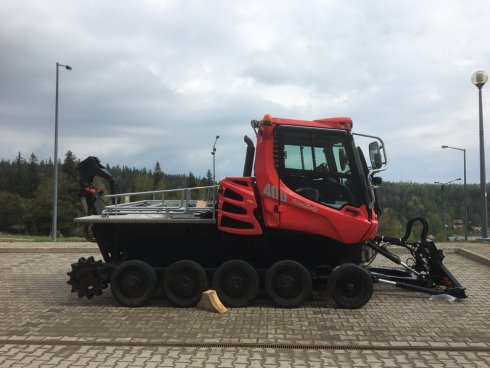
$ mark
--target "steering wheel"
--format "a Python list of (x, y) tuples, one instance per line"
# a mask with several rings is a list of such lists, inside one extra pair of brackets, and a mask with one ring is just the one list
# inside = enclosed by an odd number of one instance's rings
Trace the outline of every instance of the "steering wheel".
[(355, 201), (355, 196), (352, 191), (349, 187), (343, 184), (337, 182), (333, 183), (331, 182), (327, 185), (329, 185), (331, 189), (331, 193), (335, 193), (334, 194), (337, 198), (338, 199), (344, 200), (349, 203), (354, 203)]
[(322, 163), (316, 167), (316, 171), (319, 172), (323, 173), (327, 173), (329, 172), (329, 168), (327, 162), (324, 162)]
[(318, 202), (319, 200), (319, 192), (317, 189), (309, 187), (304, 187), (297, 189), (295, 192), (304, 197), (313, 201)]

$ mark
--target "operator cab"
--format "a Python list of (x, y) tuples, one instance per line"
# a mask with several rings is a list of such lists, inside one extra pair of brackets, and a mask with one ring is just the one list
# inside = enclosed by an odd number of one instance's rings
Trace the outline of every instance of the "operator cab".
[(280, 126), (277, 131), (278, 160), (277, 165), (279, 175), (282, 181), (287, 187), (303, 197), (328, 207), (339, 210), (345, 206), (360, 207), (363, 202), (362, 188), (355, 163), (354, 148), (351, 135), (347, 132), (343, 131), (287, 126)]

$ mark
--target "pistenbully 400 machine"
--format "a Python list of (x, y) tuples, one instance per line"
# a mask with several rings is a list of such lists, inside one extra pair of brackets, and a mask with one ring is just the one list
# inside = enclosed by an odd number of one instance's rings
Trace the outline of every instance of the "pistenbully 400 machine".
[[(409, 220), (405, 234), (401, 239), (377, 236), (379, 209), (375, 190), (382, 182), (375, 174), (387, 168), (386, 152), (382, 139), (372, 136), (352, 133), (352, 121), (348, 118), (332, 118), (309, 121), (278, 118), (267, 115), (260, 121), (253, 120), (252, 125), (256, 138), (256, 150), (251, 139), (245, 136), (247, 147), (243, 176), (225, 178), (216, 186), (162, 190), (139, 193), (117, 193), (116, 181), (96, 157), (90, 157), (80, 163), (81, 193), (89, 214), (74, 220), (85, 225), (87, 239), (97, 242), (103, 259), (81, 258), (71, 266), (68, 282), (79, 296), (91, 298), (110, 285), (113, 296), (124, 306), (136, 307), (146, 305), (159, 288), (172, 304), (179, 307), (193, 307), (208, 287), (214, 288), (226, 306), (243, 307), (251, 304), (262, 289), (273, 304), (280, 307), (293, 308), (303, 304), (315, 287), (325, 287), (333, 300), (340, 308), (360, 308), (369, 301), (373, 292), (373, 282), (383, 282), (402, 288), (432, 294), (448, 294), (457, 298), (466, 298), (465, 290), (443, 264), (444, 255), (427, 236), (429, 226), (424, 218)], [(101, 191), (95, 187), (94, 179), (98, 175), (109, 182), (111, 194), (104, 197), (113, 204), (103, 203)], [(376, 254), (380, 254), (397, 264), (392, 268), (367, 266)], [(404, 247), (412, 254), (406, 263), (386, 248), (392, 245)], [(370, 140), (368, 148), (370, 165), (366, 162), (362, 149), (355, 144), (355, 140)], [(420, 241), (409, 241), (414, 223), (422, 224)], [(203, 193), (203, 199), (197, 200), (197, 193)]]

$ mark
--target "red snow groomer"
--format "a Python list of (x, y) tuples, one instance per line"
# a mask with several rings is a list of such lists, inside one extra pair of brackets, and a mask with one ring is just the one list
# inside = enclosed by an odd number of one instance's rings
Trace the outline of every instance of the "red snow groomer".
[[(384, 282), (402, 288), (433, 294), (448, 294), (457, 298), (466, 298), (465, 290), (443, 264), (444, 255), (427, 236), (429, 226), (423, 217), (409, 221), (405, 235), (400, 239), (377, 236), (379, 209), (375, 190), (382, 182), (375, 174), (387, 168), (386, 150), (381, 139), (373, 136), (352, 133), (352, 121), (348, 118), (332, 118), (309, 121), (277, 118), (266, 115), (261, 121), (252, 120), (252, 127), (256, 136), (256, 150), (251, 139), (245, 136), (247, 147), (243, 176), (225, 178), (216, 186), (163, 190), (139, 193), (116, 193), (116, 182), (96, 157), (90, 157), (80, 163), (81, 192), (88, 209), (88, 215), (74, 220), (85, 225), (86, 237), (97, 242), (104, 260), (97, 261), (92, 257), (79, 259), (68, 273), (72, 291), (89, 298), (99, 294), (109, 285), (115, 298), (124, 306), (143, 306), (160, 289), (174, 306), (187, 307), (196, 305), (204, 289), (214, 288), (226, 306), (243, 307), (251, 305), (261, 288), (275, 306), (291, 308), (304, 304), (314, 287), (326, 287), (331, 298), (340, 308), (359, 308), (368, 302), (372, 295), (374, 282)], [(95, 175), (108, 180), (112, 193), (106, 196), (113, 204), (107, 205), (94, 185)], [(394, 268), (366, 267), (376, 254), (380, 254), (397, 264)], [(387, 249), (389, 245), (403, 246), (412, 254), (406, 264)], [(422, 225), (420, 241), (409, 241), (414, 222)], [(356, 141), (370, 141), (368, 146), (369, 164)], [(204, 198), (197, 199), (197, 193), (203, 193)]]

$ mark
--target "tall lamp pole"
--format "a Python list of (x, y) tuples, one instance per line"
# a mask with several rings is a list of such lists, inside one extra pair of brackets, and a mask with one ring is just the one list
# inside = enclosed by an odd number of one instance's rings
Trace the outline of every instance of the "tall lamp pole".
[(56, 86), (55, 109), (55, 130), (54, 153), (54, 174), (53, 193), (52, 228), (52, 239), (54, 243), (56, 241), (57, 229), (57, 203), (58, 181), (58, 108), (59, 86), (59, 67), (63, 67), (68, 71), (73, 69), (68, 65), (64, 65), (57, 62), (56, 65)]
[(488, 238), (487, 221), (487, 199), (486, 184), (485, 161), (484, 138), (483, 118), (482, 105), (482, 89), (483, 85), (487, 82), (488, 78), (488, 74), (484, 71), (476, 71), (471, 78), (472, 83), (478, 88), (479, 92), (479, 129), (480, 151), (480, 200), (481, 206), (480, 210), (481, 218), (482, 238)]
[(445, 149), (447, 148), (461, 151), (463, 152), (464, 162), (464, 215), (464, 231), (465, 241), (468, 241), (468, 216), (467, 195), (467, 186), (466, 165), (466, 149), (459, 148), (445, 145), (442, 145), (441, 148)]
[(453, 182), (461, 180), (461, 178), (459, 178), (443, 183), (435, 181), (434, 184), (439, 184), (441, 185), (441, 189), (443, 193), (443, 205), (444, 231), (444, 241), (448, 240), (447, 239), (447, 230), (446, 211), (446, 200), (445, 189), (445, 185), (453, 183)]
[(215, 163), (216, 145), (217, 141), (220, 137), (221, 136), (217, 135), (213, 146), (211, 154), (212, 154), (213, 158), (213, 186), (216, 182), (215, 169)]

